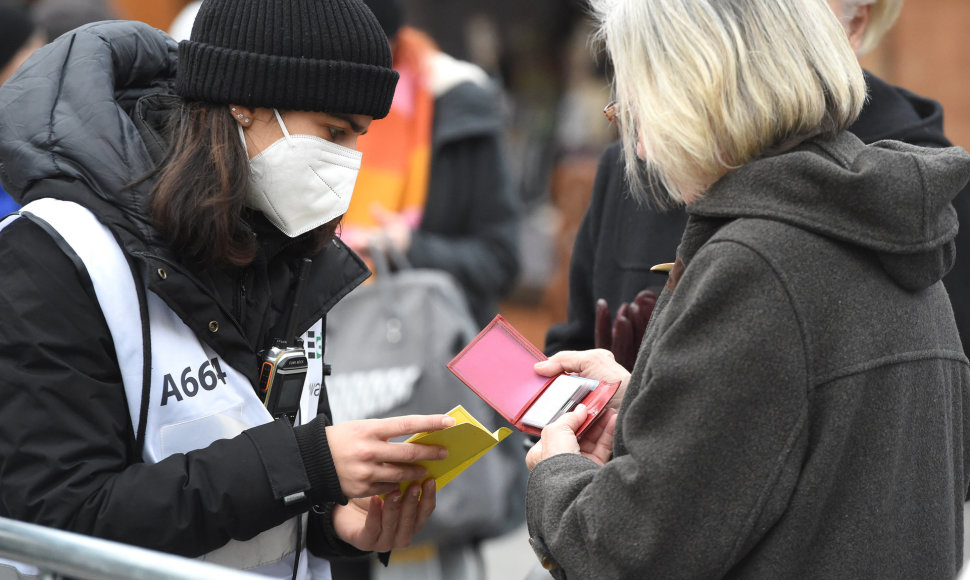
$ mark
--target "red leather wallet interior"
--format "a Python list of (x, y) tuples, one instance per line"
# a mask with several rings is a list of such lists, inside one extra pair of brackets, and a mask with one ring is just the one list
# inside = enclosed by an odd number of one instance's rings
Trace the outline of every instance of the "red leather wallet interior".
[[(545, 377), (535, 372), (533, 364), (548, 358), (523, 336), (499, 314), (448, 364), (448, 368), (463, 382), (519, 430), (531, 434), (539, 435), (542, 430), (522, 423), (521, 418), (536, 400), (557, 377)], [(619, 387), (619, 383), (600, 382), (597, 386), (582, 402), (588, 408), (589, 416), (578, 433), (582, 433), (594, 422)]]

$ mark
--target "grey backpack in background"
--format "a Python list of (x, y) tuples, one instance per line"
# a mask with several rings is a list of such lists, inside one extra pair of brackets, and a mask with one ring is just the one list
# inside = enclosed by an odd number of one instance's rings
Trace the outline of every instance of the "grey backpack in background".
[[(348, 420), (418, 414), (445, 413), (460, 404), (491, 431), (507, 424), (496, 413), (447, 369), (446, 364), (479, 332), (462, 293), (452, 277), (441, 270), (413, 269), (396, 258), (397, 271), (391, 271), (384, 253), (372, 252), (377, 274), (375, 280), (354, 290), (336, 305), (327, 317), (326, 342), (327, 361), (333, 369), (326, 382), (334, 424)], [(503, 453), (496, 447), (439, 492), (436, 509), (422, 531), (415, 538), (416, 544), (427, 540), (439, 544), (461, 543), (483, 539), (508, 529), (508, 506), (521, 504), (520, 473), (526, 466), (516, 453)], [(499, 445), (521, 445), (517, 438), (510, 438)]]

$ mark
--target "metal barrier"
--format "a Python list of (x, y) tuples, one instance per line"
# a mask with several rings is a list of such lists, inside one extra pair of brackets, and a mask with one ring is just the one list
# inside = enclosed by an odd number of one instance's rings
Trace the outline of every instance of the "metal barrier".
[(0, 557), (35, 566), (40, 570), (39, 578), (52, 580), (64, 576), (86, 580), (192, 580), (205, 579), (250, 580), (262, 578), (252, 574), (199, 561), (110, 541), (3, 518), (0, 518)]

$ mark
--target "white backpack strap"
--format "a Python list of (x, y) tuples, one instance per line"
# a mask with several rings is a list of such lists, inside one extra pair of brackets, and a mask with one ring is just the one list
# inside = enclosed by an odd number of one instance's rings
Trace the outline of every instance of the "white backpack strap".
[[(0, 232), (6, 227), (12, 223), (20, 216), (18, 211), (17, 213), (13, 213), (6, 216), (0, 219)], [(2, 580), (2, 577), (0, 577), (0, 580)]]
[[(19, 210), (22, 215), (28, 214), (49, 224), (53, 231), (48, 230), (52, 236), (60, 236), (62, 249), (74, 251), (75, 256), (70, 256), (91, 282), (110, 331), (123, 381), (127, 385), (145, 385), (147, 376), (146, 343), (144, 313), (135, 281), (127, 260), (114, 236), (89, 210), (73, 202), (45, 198), (30, 203)], [(142, 401), (128, 400), (128, 404), (138, 438), (139, 449), (144, 439), (144, 418)], [(143, 314), (137, 317), (131, 316), (134, 312)]]
[[(23, 215), (44, 229), (72, 261), (94, 289), (99, 301), (103, 302), (105, 298), (130, 301), (129, 294), (134, 295), (137, 309), (137, 294), (129, 267), (116, 241), (88, 210), (74, 203), (49, 199), (42, 199), (31, 203), (0, 221), (0, 231)], [(139, 361), (143, 361), (143, 343), (140, 332), (141, 319), (128, 323), (130, 331), (120, 347), (111, 327), (117, 356), (136, 356)], [(0, 558), (0, 580), (36, 580), (42, 577), (36, 567)], [(106, 268), (112, 263), (117, 272), (129, 274), (126, 282), (123, 275), (110, 282), (119, 284), (117, 295), (106, 284), (94, 283), (100, 277), (92, 277), (87, 264), (102, 265)], [(119, 259), (124, 268), (117, 268)], [(122, 378), (126, 381), (131, 380), (130, 376)], [(142, 377), (133, 377), (140, 381)]]

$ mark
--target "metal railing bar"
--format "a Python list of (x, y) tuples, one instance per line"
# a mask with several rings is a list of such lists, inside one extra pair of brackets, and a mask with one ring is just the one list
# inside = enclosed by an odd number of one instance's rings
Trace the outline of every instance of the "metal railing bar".
[(251, 580), (262, 577), (256, 575), (200, 561), (83, 535), (0, 517), (0, 557), (36, 566), (44, 573), (48, 571), (63, 575), (86, 580), (195, 580), (200, 579)]

